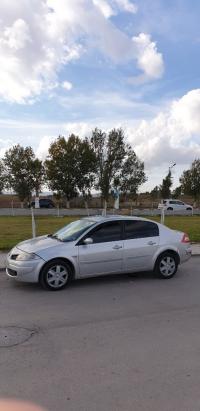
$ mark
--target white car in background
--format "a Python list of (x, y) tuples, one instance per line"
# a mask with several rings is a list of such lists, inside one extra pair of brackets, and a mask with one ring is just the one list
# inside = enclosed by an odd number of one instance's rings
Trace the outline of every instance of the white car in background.
[(51, 290), (59, 290), (66, 286), (71, 280), (104, 275), (130, 273), (144, 271), (153, 271), (163, 279), (168, 279), (174, 276), (179, 265), (191, 258), (191, 247), (189, 238), (185, 233), (172, 230), (157, 222), (138, 217), (116, 216), (107, 217), (97, 216), (74, 221), (52, 235), (47, 235), (28, 240), (20, 243), (9, 252), (7, 259), (7, 275), (15, 280), (20, 281), (40, 283), (45, 288)]
[(183, 202), (179, 200), (173, 199), (165, 199), (158, 205), (158, 209), (160, 209), (164, 208), (165, 210), (172, 211), (192, 211), (193, 209), (194, 208), (190, 205)]

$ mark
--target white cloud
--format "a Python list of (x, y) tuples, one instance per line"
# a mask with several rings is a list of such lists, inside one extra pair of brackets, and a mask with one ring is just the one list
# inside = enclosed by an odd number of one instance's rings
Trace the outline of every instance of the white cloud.
[(94, 5), (98, 7), (102, 13), (106, 18), (110, 18), (112, 16), (117, 14), (121, 11), (124, 11), (135, 14), (137, 11), (137, 7), (135, 4), (128, 0), (110, 0), (112, 1), (106, 0), (93, 0)]
[[(172, 105), (172, 119), (177, 122), (181, 125), (189, 137), (193, 133), (200, 134), (200, 89), (196, 89), (192, 90), (178, 100), (174, 101)], [(184, 138), (185, 133), (183, 133)]]
[(8, 138), (7, 140), (7, 138), (5, 139), (6, 138), (2, 139), (0, 137), (0, 160), (3, 157), (7, 149), (10, 148), (11, 144), (12, 146), (12, 140)]
[(137, 6), (135, 4), (128, 0), (115, 0), (116, 4), (119, 6), (120, 10), (123, 10), (127, 12), (135, 14), (137, 11)]
[(91, 134), (91, 130), (95, 127), (93, 124), (84, 122), (69, 122), (64, 125), (65, 132), (65, 136), (69, 136), (70, 134), (74, 134), (80, 136), (78, 137), (83, 138), (90, 135)]
[(70, 90), (71, 90), (73, 86), (72, 83), (68, 82), (69, 81), (64, 81), (62, 84), (62, 88), (64, 88), (64, 89), (69, 91)]
[(10, 27), (5, 28), (4, 33), (4, 38), (2, 39), (2, 43), (3, 43), (8, 47), (11, 49), (18, 50), (23, 49), (26, 45), (26, 43), (31, 42), (31, 36), (30, 38), (29, 28), (27, 24), (24, 20), (20, 19), (19, 19), (14, 22), (14, 24)]
[(48, 150), (50, 146), (50, 145), (55, 139), (55, 137), (53, 137), (45, 136), (41, 138), (38, 146), (36, 150), (36, 156), (40, 159), (44, 161), (46, 158), (48, 154)]
[(107, 17), (112, 14), (124, 10), (132, 13), (136, 13), (136, 6), (130, 0), (114, 0), (110, 2), (103, 0), (69, 0), (36, 0), (32, 1), (20, 0), (13, 2), (13, 0), (1, 0), (0, 5), (0, 65), (1, 69), (0, 84), (0, 99), (18, 103), (32, 102), (34, 98), (56, 87), (58, 83), (58, 75), (61, 68), (72, 61), (77, 59), (90, 48), (98, 49), (103, 55), (117, 64), (125, 64), (131, 61), (138, 60), (138, 65), (148, 78), (155, 79), (161, 76), (163, 65), (162, 57), (148, 35), (141, 35), (133, 40), (115, 26)]
[(151, 41), (150, 35), (141, 32), (138, 36), (133, 37), (133, 42), (136, 48), (137, 62), (138, 68), (144, 72), (144, 75), (140, 76), (134, 80), (141, 82), (144, 82), (150, 78), (153, 79), (157, 79), (162, 77), (164, 70), (164, 64), (162, 54), (157, 51), (156, 43)]
[(113, 9), (107, 1), (103, 0), (93, 0), (94, 5), (99, 8), (99, 9), (106, 18), (108, 18), (115, 14), (114, 10)]
[(159, 113), (156, 117), (148, 121), (146, 120), (142, 120), (137, 127), (127, 127), (127, 134), (131, 143), (135, 148), (137, 152), (143, 159), (147, 165), (151, 167), (160, 166), (163, 164), (170, 164), (173, 160), (178, 164), (188, 164), (197, 157), (200, 157), (200, 141), (199, 137), (200, 133), (200, 119), (199, 115), (200, 111), (200, 88), (189, 92), (178, 100), (172, 102), (167, 110)]

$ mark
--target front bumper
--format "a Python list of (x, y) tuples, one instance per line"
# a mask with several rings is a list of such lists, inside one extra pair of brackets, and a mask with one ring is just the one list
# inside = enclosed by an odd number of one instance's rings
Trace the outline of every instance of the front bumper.
[(42, 267), (44, 263), (44, 260), (40, 259), (28, 261), (20, 261), (12, 260), (8, 255), (7, 259), (6, 268), (6, 272), (7, 276), (16, 280), (17, 281), (26, 282), (37, 283), (39, 280), (39, 274)]

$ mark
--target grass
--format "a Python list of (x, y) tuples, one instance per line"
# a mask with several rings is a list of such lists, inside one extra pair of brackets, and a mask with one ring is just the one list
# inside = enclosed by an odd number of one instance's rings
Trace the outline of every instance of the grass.
[[(7, 250), (11, 248), (19, 242), (32, 237), (32, 232), (31, 217), (27, 216), (0, 216), (0, 250)], [(165, 223), (168, 227), (185, 232), (190, 236), (191, 241), (196, 242), (200, 242), (200, 216), (166, 216), (165, 219)], [(36, 229), (37, 235), (41, 235), (54, 232), (60, 228), (74, 220), (80, 217), (69, 217), (67, 216), (60, 218), (53, 216), (37, 216), (36, 219)], [(149, 218), (160, 222), (160, 217), (146, 217)]]
[[(32, 224), (30, 216), (0, 216), (0, 250), (8, 250), (21, 241), (28, 239), (32, 237)], [(79, 217), (67, 217), (69, 216), (59, 218), (54, 216), (39, 216), (35, 218), (36, 224), (36, 235), (42, 235), (50, 233), (53, 233), (60, 228), (78, 218)]]
[[(165, 225), (172, 229), (182, 231), (188, 234), (192, 242), (199, 242), (200, 244), (200, 216), (165, 216)], [(159, 222), (160, 222), (160, 217), (146, 217)]]

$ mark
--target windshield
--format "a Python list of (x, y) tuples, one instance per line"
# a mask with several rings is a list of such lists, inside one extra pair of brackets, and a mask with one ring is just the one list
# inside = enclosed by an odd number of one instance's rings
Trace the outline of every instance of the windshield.
[(78, 239), (81, 234), (82, 234), (88, 229), (94, 225), (95, 225), (95, 221), (90, 220), (86, 219), (81, 219), (83, 220), (78, 220), (71, 223), (61, 229), (55, 233), (54, 233), (52, 237), (56, 238), (59, 240), (64, 242), (69, 241), (74, 241)]

